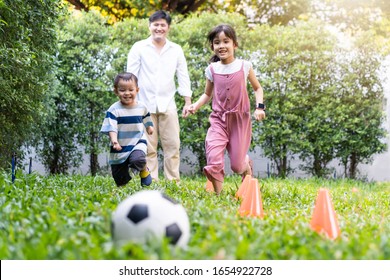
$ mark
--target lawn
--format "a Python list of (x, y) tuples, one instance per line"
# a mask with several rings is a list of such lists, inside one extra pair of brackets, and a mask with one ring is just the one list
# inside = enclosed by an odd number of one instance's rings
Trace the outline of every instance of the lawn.
[[(237, 176), (226, 177), (223, 193), (219, 197), (205, 191), (206, 177), (183, 177), (180, 185), (163, 180), (143, 189), (159, 189), (183, 205), (189, 216), (191, 228), (191, 235), (187, 250), (170, 246), (166, 240), (161, 244), (127, 244), (119, 248), (113, 243), (110, 232), (111, 214), (119, 203), (128, 196), (142, 189), (137, 178), (123, 188), (116, 188), (111, 177), (69, 176), (42, 177), (36, 174), (26, 175), (19, 174), (13, 184), (9, 174), (1, 173), (0, 178), (0, 260), (12, 259), (23, 260), (36, 259), (49, 260), (53, 259), (64, 260), (158, 259), (165, 260), (177, 259), (190, 260), (228, 259), (257, 260), (325, 260), (329, 259), (374, 260), (390, 259), (390, 183), (379, 183), (344, 180), (295, 179), (258, 178), (263, 202), (264, 218), (242, 217), (237, 213), (241, 202), (235, 198), (235, 194), (241, 183), (241, 178)], [(336, 213), (342, 235), (335, 240), (330, 240), (324, 236), (313, 231), (309, 226), (319, 188), (328, 188)]]

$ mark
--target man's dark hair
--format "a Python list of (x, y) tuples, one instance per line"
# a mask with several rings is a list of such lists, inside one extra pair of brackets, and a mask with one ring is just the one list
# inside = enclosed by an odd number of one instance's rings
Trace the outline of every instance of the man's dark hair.
[(169, 26), (171, 23), (171, 19), (170, 15), (166, 12), (162, 10), (161, 10), (153, 13), (149, 18), (149, 23), (151, 23), (158, 20), (163, 19), (165, 19)]

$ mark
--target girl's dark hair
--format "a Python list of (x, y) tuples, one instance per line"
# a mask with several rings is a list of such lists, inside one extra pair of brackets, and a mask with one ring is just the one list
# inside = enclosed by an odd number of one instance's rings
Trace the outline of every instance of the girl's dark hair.
[[(213, 42), (214, 38), (222, 32), (224, 32), (225, 35), (232, 40), (235, 46), (238, 46), (237, 36), (233, 27), (227, 24), (221, 24), (215, 27), (208, 33), (207, 40), (210, 45), (211, 49), (214, 50), (213, 47)], [(217, 55), (213, 55), (210, 60), (210, 62), (216, 62), (220, 60)]]
[(129, 81), (133, 81), (138, 88), (138, 78), (133, 74), (128, 72), (124, 72), (117, 75), (114, 80), (114, 88), (117, 89), (118, 85), (120, 80)]
[(161, 19), (165, 19), (169, 27), (171, 23), (171, 18), (169, 14), (166, 12), (162, 10), (160, 10), (155, 12), (149, 17), (149, 24), (153, 22)]

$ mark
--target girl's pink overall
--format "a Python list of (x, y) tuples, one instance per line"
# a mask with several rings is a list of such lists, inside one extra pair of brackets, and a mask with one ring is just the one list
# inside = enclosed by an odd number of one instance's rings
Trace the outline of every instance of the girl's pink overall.
[(213, 111), (210, 116), (209, 120), (211, 125), (207, 133), (206, 140), (206, 152), (207, 166), (204, 167), (204, 171), (209, 180), (213, 179), (224, 182), (224, 153), (226, 148), (230, 158), (232, 172), (240, 174), (246, 171), (249, 159), (248, 154), (252, 132), (250, 110), (250, 103), (246, 88), (246, 82), (243, 65), (238, 72), (228, 74), (220, 74), (214, 73), (212, 66), (210, 67), (214, 83), (214, 92), (212, 102)]

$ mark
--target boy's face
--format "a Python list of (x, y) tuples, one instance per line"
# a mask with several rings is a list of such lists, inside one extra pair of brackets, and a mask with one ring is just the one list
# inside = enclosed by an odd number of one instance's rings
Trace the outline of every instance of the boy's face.
[(169, 26), (166, 20), (164, 19), (159, 19), (149, 24), (149, 28), (152, 38), (153, 41), (158, 42), (165, 42), (167, 35), (169, 31)]
[(118, 96), (120, 101), (123, 105), (128, 106), (135, 105), (136, 103), (136, 97), (139, 91), (139, 89), (134, 80), (126, 80), (120, 79), (117, 88), (114, 89), (115, 94)]

